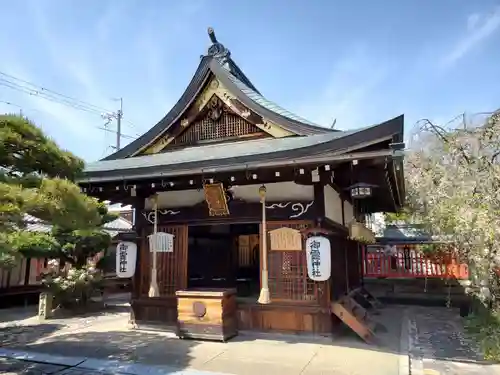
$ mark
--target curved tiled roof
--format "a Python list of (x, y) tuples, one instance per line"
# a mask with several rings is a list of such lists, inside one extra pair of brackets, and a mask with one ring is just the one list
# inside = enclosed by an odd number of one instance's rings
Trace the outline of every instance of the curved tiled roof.
[[(215, 76), (225, 84), (232, 93), (237, 96), (240, 101), (262, 116), (268, 118), (284, 128), (297, 135), (307, 135), (336, 132), (333, 130), (322, 127), (298, 116), (269, 101), (261, 94), (230, 56), (230, 52), (217, 42), (209, 48), (209, 54), (202, 57), (198, 67), (188, 86), (177, 102), (167, 114), (154, 126), (144, 134), (120, 150), (108, 156), (102, 160), (120, 159), (129, 157), (156, 139), (175, 123), (187, 108), (191, 105), (211, 74)], [(216, 51), (211, 51), (213, 46), (217, 46)], [(219, 53), (222, 48), (223, 53)]]
[(191, 147), (161, 153), (114, 160), (104, 160), (88, 164), (84, 172), (84, 176), (80, 183), (87, 182), (94, 178), (110, 180), (126, 179), (133, 175), (140, 174), (149, 174), (157, 176), (164, 176), (168, 174), (174, 174), (181, 170), (186, 170), (195, 168), (217, 168), (226, 166), (243, 165), (250, 163), (262, 163), (262, 161), (285, 160), (289, 163), (295, 158), (299, 158), (322, 154), (335, 153), (339, 154), (362, 147), (367, 142), (390, 140), (396, 135), (401, 137), (403, 133), (403, 115), (380, 124), (364, 128), (347, 131), (339, 131), (300, 137), (270, 138)]

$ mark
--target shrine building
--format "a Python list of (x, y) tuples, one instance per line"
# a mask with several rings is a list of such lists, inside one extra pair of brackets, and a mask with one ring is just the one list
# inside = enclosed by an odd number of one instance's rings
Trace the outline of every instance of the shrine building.
[[(133, 242), (138, 244), (133, 266), (132, 319), (136, 324), (175, 328), (181, 337), (228, 338), (244, 330), (304, 333), (330, 335), (337, 322), (332, 304), (362, 285), (361, 252), (364, 244), (374, 236), (366, 226), (366, 218), (374, 212), (396, 212), (404, 201), (403, 160), (402, 156), (404, 119), (402, 114), (378, 124), (345, 131), (320, 126), (296, 115), (267, 100), (234, 61), (228, 49), (217, 40), (213, 30), (209, 29), (211, 44), (181, 97), (169, 112), (143, 135), (108, 157), (88, 165), (79, 184), (86, 194), (115, 203), (130, 204), (135, 210)], [(170, 234), (165, 239), (170, 243), (150, 249), (150, 236), (153, 232)], [(318, 233), (329, 241), (307, 241)]]

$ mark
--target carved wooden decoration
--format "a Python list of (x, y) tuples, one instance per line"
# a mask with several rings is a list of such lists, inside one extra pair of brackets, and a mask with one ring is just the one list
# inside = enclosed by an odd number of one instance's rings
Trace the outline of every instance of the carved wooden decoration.
[(212, 141), (219, 141), (233, 138), (262, 137), (269, 137), (269, 135), (248, 121), (234, 113), (222, 102), (218, 96), (214, 95), (203, 110), (185, 127), (172, 139), (171, 144), (173, 146), (195, 145)]
[(222, 114), (226, 109), (224, 105), (220, 99), (216, 96), (213, 96), (209, 104), (208, 117), (214, 122), (216, 122), (221, 118)]
[(270, 239), (270, 250), (289, 251), (301, 251), (303, 248), (301, 232), (295, 229), (287, 227), (284, 227), (269, 231)]
[(209, 216), (225, 216), (229, 215), (229, 211), (228, 207), (226, 194), (222, 183), (216, 183), (214, 184), (205, 184), (204, 187), (205, 198), (209, 209)]

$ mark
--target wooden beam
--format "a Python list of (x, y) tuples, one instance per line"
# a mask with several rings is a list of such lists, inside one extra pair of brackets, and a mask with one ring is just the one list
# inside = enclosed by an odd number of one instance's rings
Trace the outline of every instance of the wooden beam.
[[(202, 223), (206, 224), (225, 223), (248, 222), (260, 222), (261, 218), (262, 208), (260, 202), (228, 201), (229, 215), (213, 217), (209, 215), (209, 211), (205, 201), (193, 206), (173, 208), (166, 208), (158, 210), (158, 223), (161, 224), (185, 223), (198, 224)], [(316, 205), (316, 201), (287, 201), (275, 202), (271, 201), (266, 203), (266, 212), (268, 220), (317, 220)], [(141, 220), (148, 225), (153, 225), (154, 213), (148, 210), (143, 210), (137, 214), (142, 216)]]

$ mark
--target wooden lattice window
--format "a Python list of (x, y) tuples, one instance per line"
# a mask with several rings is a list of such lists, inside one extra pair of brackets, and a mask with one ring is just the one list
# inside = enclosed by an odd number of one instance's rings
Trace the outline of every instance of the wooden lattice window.
[[(161, 298), (174, 296), (177, 290), (186, 288), (187, 284), (187, 257), (188, 237), (187, 226), (158, 226), (158, 231), (170, 233), (174, 235), (174, 248), (173, 252), (157, 252), (157, 280)], [(149, 242), (147, 236), (152, 233), (152, 226), (149, 229), (144, 231), (140, 260), (141, 279), (140, 286), (140, 294), (143, 298), (148, 295), (151, 277), (152, 259), (153, 254), (149, 249)]]
[(172, 145), (193, 145), (201, 142), (212, 141), (217, 141), (244, 136), (266, 136), (266, 133), (261, 130), (254, 125), (237, 115), (231, 112), (218, 98), (215, 99), (216, 107), (209, 110), (204, 117), (190, 125), (187, 129), (172, 141)]
[[(305, 250), (299, 251), (290, 251), (268, 250), (268, 265), (270, 294), (273, 301), (308, 301), (320, 303), (324, 297), (327, 282), (315, 282), (309, 279), (307, 275), (307, 263)], [(288, 227), (300, 230), (310, 227), (313, 224), (309, 222), (269, 222), (267, 226), (268, 231), (282, 227)]]

